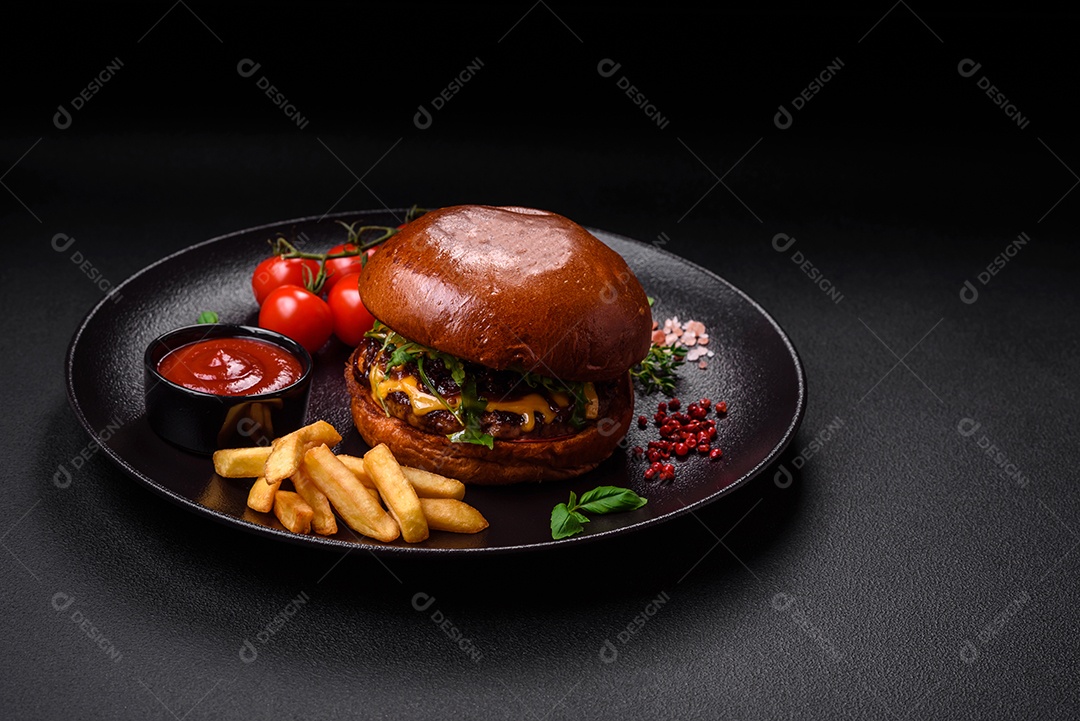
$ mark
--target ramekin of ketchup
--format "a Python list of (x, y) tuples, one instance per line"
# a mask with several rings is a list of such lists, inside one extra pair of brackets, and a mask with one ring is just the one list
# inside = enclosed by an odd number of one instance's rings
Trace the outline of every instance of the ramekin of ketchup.
[(261, 328), (227, 324), (208, 324), (183, 327), (163, 334), (149, 344), (144, 357), (144, 394), (148, 422), (155, 432), (170, 442), (186, 450), (208, 455), (219, 448), (269, 444), (274, 438), (301, 427), (305, 421), (312, 369), (312, 357), (301, 345), (281, 334)]
[(298, 381), (303, 372), (299, 358), (276, 344), (244, 337), (221, 337), (201, 340), (186, 344), (168, 353), (157, 365), (157, 372), (168, 380), (189, 389), (215, 395), (233, 396), (256, 395), (281, 390)]

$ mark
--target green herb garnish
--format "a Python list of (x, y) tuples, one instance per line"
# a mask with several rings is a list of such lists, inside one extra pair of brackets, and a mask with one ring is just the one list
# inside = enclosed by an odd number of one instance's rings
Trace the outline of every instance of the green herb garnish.
[(609, 513), (636, 510), (646, 505), (647, 500), (629, 489), (613, 486), (600, 486), (583, 494), (579, 500), (572, 490), (568, 502), (556, 505), (552, 510), (550, 524), (553, 539), (557, 540), (575, 535), (584, 530), (583, 524), (590, 521), (585, 512), (600, 515)]
[(471, 443), (486, 446), (489, 450), (493, 449), (494, 438), (490, 434), (484, 433), (479, 427), (466, 427), (466, 428), (450, 435), (449, 438), (452, 442), (467, 443)]
[(450, 436), (451, 441), (473, 443), (483, 445), (489, 449), (493, 448), (493, 437), (489, 434), (483, 432), (480, 423), (480, 417), (486, 411), (487, 400), (479, 397), (477, 392), (475, 379), (469, 376), (464, 376), (462, 381), (459, 385), (461, 402), (455, 414), (464, 429)]
[(677, 367), (685, 362), (687, 350), (684, 346), (662, 346), (653, 344), (646, 357), (636, 366), (631, 371), (631, 375), (641, 382), (647, 392), (652, 392), (659, 390), (668, 395), (672, 395), (677, 378), (676, 373)]
[[(456, 418), (463, 429), (447, 436), (452, 442), (473, 443), (492, 449), (494, 440), (491, 435), (483, 432), (480, 422), (480, 417), (486, 409), (487, 401), (477, 396), (475, 380), (467, 375), (463, 362), (454, 356), (440, 352), (404, 338), (377, 320), (372, 329), (364, 336), (383, 340), (381, 353), (392, 347), (386, 370), (412, 362), (417, 366), (417, 375), (427, 391), (436, 397)], [(460, 402), (455, 406), (446, 400), (424, 370), (425, 359), (440, 360), (450, 372), (452, 378), (460, 389)], [(389, 415), (384, 402), (383, 409)]]
[[(378, 355), (389, 353), (386, 370), (410, 363), (415, 364), (418, 378), (428, 392), (444, 404), (462, 426), (462, 430), (448, 436), (451, 441), (474, 443), (492, 448), (494, 439), (482, 430), (480, 418), (487, 408), (487, 400), (478, 396), (475, 379), (468, 373), (465, 363), (459, 358), (407, 339), (377, 320), (365, 336), (383, 342)], [(562, 394), (571, 398), (573, 403), (569, 421), (577, 429), (585, 427), (589, 403), (583, 382), (566, 382), (531, 372), (522, 372), (522, 382), (532, 388), (545, 391), (551, 395)], [(440, 360), (460, 390), (460, 401), (455, 405), (446, 400), (425, 372), (425, 362)], [(384, 401), (383, 410), (389, 415)]]
[(584, 390), (585, 382), (563, 382), (550, 377), (528, 372), (521, 375), (524, 383), (532, 388), (537, 389), (543, 388), (552, 394), (561, 393), (571, 396), (574, 400), (574, 406), (569, 420), (574, 427), (579, 429), (584, 427), (586, 421), (585, 416), (588, 403)]
[(219, 315), (213, 311), (204, 311), (199, 314), (196, 323), (199, 324), (213, 324), (219, 322)]

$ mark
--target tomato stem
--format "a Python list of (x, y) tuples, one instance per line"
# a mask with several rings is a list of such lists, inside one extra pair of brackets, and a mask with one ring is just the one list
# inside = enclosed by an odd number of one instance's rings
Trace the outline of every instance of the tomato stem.
[[(336, 253), (318, 253), (301, 251), (283, 236), (271, 242), (273, 254), (285, 259), (302, 259), (319, 261), (319, 271), (314, 275), (305, 267), (304, 285), (310, 291), (318, 295), (322, 289), (327, 279), (326, 264), (328, 260), (358, 256), (362, 256), (361, 261), (366, 260), (366, 251), (381, 244), (398, 232), (397, 228), (386, 226), (357, 226), (338, 221), (348, 232), (347, 249)], [(360, 242), (361, 235), (371, 231), (379, 231), (379, 235), (365, 242)]]

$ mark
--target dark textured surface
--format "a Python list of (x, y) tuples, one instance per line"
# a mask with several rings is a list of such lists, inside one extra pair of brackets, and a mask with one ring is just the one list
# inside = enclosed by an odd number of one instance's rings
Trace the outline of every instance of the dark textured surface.
[[(710, 14), (673, 4), (660, 13), (553, 5), (400, 11), (262, 4), (231, 12), (187, 4), (89, 6), (58, 17), (25, 5), (8, 22), (22, 42), (6, 45), (9, 113), (0, 140), (0, 217), (9, 254), (0, 269), (5, 307), (3, 455), (0, 715), (6, 718), (804, 718), (1069, 718), (1080, 714), (1076, 599), (1080, 506), (1077, 478), (1076, 170), (1080, 163), (1067, 96), (1076, 83), (1075, 18), (1029, 6), (1023, 14), (935, 13), (910, 2), (847, 17), (766, 7), (756, 14)], [(156, 259), (222, 232), (325, 211), (414, 204), (528, 204), (663, 247), (720, 274), (769, 309), (800, 351), (809, 381), (808, 413), (783, 467), (801, 471), (775, 481), (779, 466), (707, 509), (617, 541), (519, 557), (412, 560), (300, 548), (242, 533), (187, 512), (140, 487), (92, 446), (64, 399), (63, 360), (72, 332), (103, 293), (88, 272), (117, 283)], [(838, 56), (845, 65), (782, 131), (772, 117)], [(60, 131), (52, 116), (117, 56), (124, 66)], [(476, 57), (484, 64), (421, 131), (411, 118)], [(160, 288), (178, 309), (199, 310), (203, 279), (183, 276)], [(255, 84), (265, 75), (311, 122), (300, 129)], [(661, 129), (616, 86), (625, 75), (671, 122)], [(976, 84), (985, 75), (1031, 120), (1020, 128)], [(1030, 238), (984, 285), (977, 278), (1022, 232)], [(836, 303), (793, 261), (797, 252), (838, 290)], [(610, 78), (595, 70), (604, 57), (622, 64)], [(262, 64), (246, 79), (235, 68), (244, 57)], [(967, 79), (956, 68), (966, 57), (983, 66)], [(980, 292), (974, 304), (960, 299), (965, 280)], [(781, 253), (773, 245), (779, 232), (797, 240)], [(52, 243), (59, 232), (76, 241), (61, 252)]]

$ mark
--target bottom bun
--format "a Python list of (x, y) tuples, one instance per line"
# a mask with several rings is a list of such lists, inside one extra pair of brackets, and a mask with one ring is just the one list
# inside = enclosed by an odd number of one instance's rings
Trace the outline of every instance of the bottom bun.
[(477, 444), (451, 442), (447, 437), (422, 431), (395, 417), (389, 417), (372, 397), (368, 385), (355, 382), (354, 364), (351, 358), (345, 373), (351, 400), (351, 411), (355, 425), (365, 442), (371, 447), (384, 442), (402, 465), (420, 468), (475, 485), (499, 485), (568, 479), (588, 472), (610, 457), (628, 430), (633, 416), (633, 386), (630, 374), (611, 400), (608, 415), (574, 436), (532, 441), (494, 441), (492, 450)]

